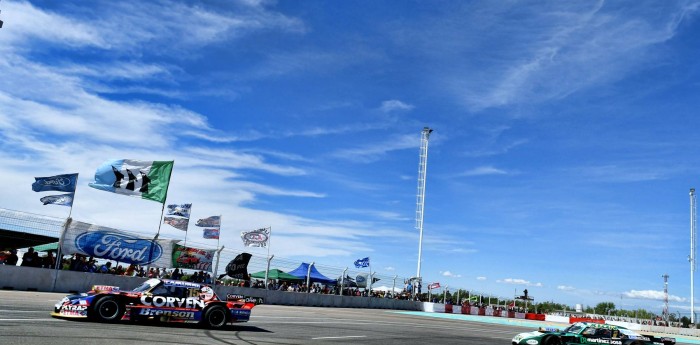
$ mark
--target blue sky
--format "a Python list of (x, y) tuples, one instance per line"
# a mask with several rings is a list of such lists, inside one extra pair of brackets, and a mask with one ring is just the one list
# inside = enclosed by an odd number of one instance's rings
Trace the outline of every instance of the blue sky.
[[(384, 275), (414, 276), (416, 272), (418, 237), (414, 224), (420, 131), (425, 125), (433, 128), (428, 161), (422, 273), (426, 281), (506, 296), (526, 288), (539, 300), (589, 304), (613, 300), (619, 307), (661, 310), (664, 273), (668, 273), (671, 311), (687, 313), (690, 305), (689, 248), (689, 188), (698, 185), (698, 107), (700, 103), (699, 2), (509, 1), (368, 1), (346, 2), (310, 1), (90, 1), (1, 1), (0, 60), (0, 171), (4, 184), (0, 207), (59, 217), (67, 216), (66, 207), (43, 206), (30, 188), (34, 176), (80, 172), (80, 182), (73, 211), (76, 220), (152, 234), (158, 226), (161, 205), (87, 188), (97, 166), (109, 159), (176, 160), (168, 203), (193, 203), (193, 218), (223, 214), (222, 243), (231, 250), (244, 250), (238, 233), (264, 226), (273, 228), (271, 253), (283, 258), (345, 268), (358, 258), (371, 256), (373, 269)], [(164, 226), (164, 235), (181, 236), (180, 231)]]

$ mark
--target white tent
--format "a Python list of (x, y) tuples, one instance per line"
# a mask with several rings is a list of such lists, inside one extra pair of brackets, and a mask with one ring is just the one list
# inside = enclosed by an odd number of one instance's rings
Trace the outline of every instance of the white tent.
[[(383, 286), (379, 286), (377, 287), (373, 287), (372, 290), (375, 291), (380, 291), (384, 292), (391, 291), (391, 287)], [(402, 288), (396, 287), (394, 288), (394, 292), (402, 292), (403, 290)]]

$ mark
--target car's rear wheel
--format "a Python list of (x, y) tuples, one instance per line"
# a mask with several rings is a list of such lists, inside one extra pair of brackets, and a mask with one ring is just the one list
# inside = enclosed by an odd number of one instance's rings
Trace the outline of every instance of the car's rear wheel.
[(103, 322), (115, 322), (120, 320), (124, 312), (124, 308), (120, 302), (116, 297), (112, 296), (107, 296), (100, 299), (96, 302), (92, 311), (92, 316), (95, 320)]
[(547, 336), (549, 337), (545, 337), (542, 342), (543, 345), (560, 345), (561, 343), (559, 338), (555, 336)]
[(228, 320), (228, 313), (227, 309), (222, 306), (217, 305), (211, 307), (207, 309), (204, 315), (203, 324), (211, 329), (218, 329), (223, 328), (226, 324)]

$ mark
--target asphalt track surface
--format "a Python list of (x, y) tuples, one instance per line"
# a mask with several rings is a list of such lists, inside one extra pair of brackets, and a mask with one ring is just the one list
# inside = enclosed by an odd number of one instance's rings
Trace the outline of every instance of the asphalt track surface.
[(533, 330), (532, 325), (522, 326), (487, 323), (456, 318), (433, 317), (436, 314), (369, 309), (349, 309), (261, 305), (254, 308), (250, 322), (237, 324), (222, 330), (210, 330), (191, 325), (132, 324), (126, 323), (109, 324), (57, 319), (48, 316), (54, 304), (66, 294), (14, 291), (0, 291), (0, 343), (13, 345), (36, 344), (66, 345), (85, 344), (113, 345), (126, 344), (156, 344), (160, 343), (201, 345), (228, 344), (376, 344), (384, 345), (405, 344), (508, 344), (516, 333)]

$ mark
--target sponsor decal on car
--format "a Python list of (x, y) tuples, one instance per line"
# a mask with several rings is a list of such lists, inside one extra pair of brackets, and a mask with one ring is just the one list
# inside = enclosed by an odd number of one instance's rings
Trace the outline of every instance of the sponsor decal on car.
[(196, 297), (180, 298), (172, 297), (156, 296), (152, 297), (148, 296), (142, 296), (140, 300), (142, 304), (147, 306), (176, 308), (201, 309), (205, 308), (205, 302), (200, 300)]
[(590, 343), (610, 344), (613, 345), (621, 345), (623, 341), (617, 340), (603, 339), (591, 338), (587, 340)]
[(195, 312), (191, 311), (182, 311), (163, 309), (141, 309), (138, 315), (143, 316), (167, 316), (174, 317), (182, 319), (195, 319)]

